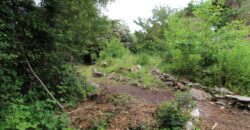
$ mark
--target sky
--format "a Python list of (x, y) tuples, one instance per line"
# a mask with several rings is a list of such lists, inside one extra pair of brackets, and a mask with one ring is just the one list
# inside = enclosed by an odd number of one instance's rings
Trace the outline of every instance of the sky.
[[(103, 13), (109, 17), (111, 19), (116, 19), (123, 20), (129, 27), (132, 32), (133, 32), (136, 30), (140, 30), (141, 28), (133, 22), (139, 17), (144, 18), (150, 18), (148, 17), (152, 16), (152, 12), (151, 12), (155, 7), (160, 5), (163, 6), (167, 6), (173, 8), (182, 8), (186, 7), (189, 2), (191, 2), (191, 0), (115, 0), (115, 2), (110, 3), (107, 7), (107, 8), (103, 10)], [(36, 3), (40, 3), (38, 2), (42, 0), (35, 0)]]
[(116, 0), (116, 1), (108, 5), (106, 10), (104, 10), (104, 14), (106, 14), (109, 18), (113, 19), (117, 19), (124, 20), (125, 23), (129, 26), (131, 31), (133, 32), (136, 30), (140, 30), (141, 28), (133, 22), (135, 21), (133, 20), (137, 20), (138, 17), (145, 18), (150, 18), (148, 17), (152, 16), (152, 9), (153, 9), (157, 6), (161, 5), (162, 6), (167, 6), (171, 8), (182, 8), (186, 7), (191, 0)]

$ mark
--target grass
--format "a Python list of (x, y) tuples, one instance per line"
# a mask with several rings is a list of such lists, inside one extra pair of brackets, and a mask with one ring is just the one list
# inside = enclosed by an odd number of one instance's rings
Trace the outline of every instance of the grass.
[[(87, 65), (80, 66), (76, 66), (78, 72), (85, 76), (88, 80), (102, 81), (106, 80), (105, 76), (100, 78), (94, 78), (92, 75), (94, 66), (99, 71), (108, 74), (114, 72), (115, 72), (115, 76), (119, 76), (125, 78), (130, 78), (131, 80), (130, 82), (126, 82), (126, 84), (136, 83), (142, 85), (146, 87), (163, 87), (163, 83), (162, 81), (151, 74), (151, 69), (154, 67), (158, 67), (161, 62), (161, 58), (154, 56), (150, 56), (146, 54), (139, 54), (135, 55), (131, 54), (126, 54), (120, 58), (112, 58), (100, 59), (98, 60), (96, 65), (87, 66)], [(137, 66), (138, 65), (142, 66), (140, 67), (142, 68), (137, 71), (129, 71), (129, 68), (130, 69)], [(102, 63), (104, 63), (105, 62), (109, 63), (107, 67), (102, 67)]]
[[(115, 72), (115, 75), (124, 77), (132, 79), (131, 80), (131, 82), (138, 83), (148, 87), (161, 87), (163, 82), (151, 74), (151, 68), (159, 65), (161, 61), (159, 57), (155, 57), (144, 54), (133, 55), (131, 54), (127, 54), (120, 58), (110, 58), (103, 60), (99, 60), (96, 66), (97, 69), (102, 72), (106, 73), (110, 73)], [(140, 67), (142, 68), (137, 71), (129, 71), (129, 69), (130, 69), (137, 66), (138, 65), (142, 66)], [(107, 67), (103, 67), (100, 65), (104, 62), (105, 62), (109, 63)]]

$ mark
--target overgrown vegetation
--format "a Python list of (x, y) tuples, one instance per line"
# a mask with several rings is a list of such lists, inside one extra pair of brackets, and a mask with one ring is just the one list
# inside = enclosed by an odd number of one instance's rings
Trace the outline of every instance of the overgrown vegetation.
[[(156, 67), (167, 73), (212, 87), (216, 86), (228, 88), (236, 93), (250, 96), (250, 30), (248, 13), (249, 9), (249, 0), (244, 0), (237, 3), (233, 3), (227, 0), (208, 0), (189, 4), (185, 10), (176, 10), (164, 7), (159, 7), (153, 10), (153, 16), (148, 19), (139, 19), (135, 22), (144, 29), (130, 34), (128, 28), (118, 21), (110, 20), (101, 14), (100, 8), (105, 6), (110, 0), (42, 0), (38, 6), (33, 0), (0, 0), (0, 7), (0, 120), (0, 127), (4, 129), (60, 129), (69, 127), (66, 116), (57, 116), (63, 113), (43, 88), (28, 66), (28, 61), (36, 73), (56, 99), (65, 106), (78, 104), (77, 102), (85, 100), (87, 95), (96, 90), (87, 83), (85, 78), (76, 71), (75, 64), (87, 63), (88, 64), (96, 62), (97, 69), (106, 73), (115, 72), (117, 76), (128, 77), (134, 82), (150, 87), (163, 87), (162, 82), (151, 74), (151, 69)], [(168, 124), (162, 123), (162, 127), (179, 128), (189, 118), (183, 115), (181, 108), (187, 102), (173, 102), (162, 105), (159, 115), (162, 121)], [(96, 126), (104, 128), (108, 125), (98, 122), (93, 122)], [(111, 99), (118, 105), (124, 100)], [(103, 66), (104, 61), (107, 65)]]
[[(100, 57), (97, 62), (98, 71), (99, 70), (106, 73), (110, 73), (115, 72), (117, 76), (122, 76), (127, 78), (131, 78), (133, 82), (140, 83), (141, 83), (149, 87), (158, 87), (158, 86), (161, 82), (160, 80), (155, 77), (151, 74), (151, 68), (155, 66), (158, 66), (161, 61), (160, 57), (154, 56), (149, 56), (148, 54), (144, 53), (137, 54), (133, 54), (126, 48), (117, 40), (113, 39), (107, 46), (105, 49), (100, 52)], [(139, 70), (131, 70), (132, 68), (136, 68), (137, 65), (141, 65), (141, 68), (137, 68)], [(107, 62), (107, 66), (102, 66), (103, 62)]]
[[(144, 30), (135, 32), (136, 40), (131, 43), (134, 48), (125, 49), (117, 40), (112, 40), (102, 52), (97, 65), (101, 65), (104, 60), (110, 65), (105, 68), (100, 67), (99, 70), (109, 73), (114, 72), (135, 79), (145, 78), (143, 84), (150, 86), (162, 86), (153, 81), (160, 82), (149, 75), (151, 68), (155, 66), (160, 68), (165, 72), (203, 84), (212, 87), (216, 86), (221, 87), (226, 87), (237, 93), (246, 95), (250, 95), (250, 67), (250, 63), (248, 59), (250, 58), (249, 47), (249, 39), (250, 27), (245, 24), (245, 21), (239, 19), (240, 11), (236, 9), (226, 1), (226, 3), (222, 0), (217, 1), (211, 0), (196, 3), (190, 3), (188, 7), (184, 10), (178, 11), (164, 7), (159, 7), (154, 10), (152, 18), (146, 19), (139, 18), (136, 23), (141, 26)], [(141, 65), (142, 69), (137, 72), (124, 71), (137, 65)], [(133, 52), (132, 54), (129, 50)]]
[[(150, 19), (143, 24), (143, 22), (139, 24), (142, 25), (152, 22), (151, 26), (144, 27), (144, 31), (134, 33), (140, 39), (135, 43), (139, 50), (148, 54), (157, 54), (163, 61), (160, 68), (166, 72), (181, 77), (187, 78), (194, 81), (202, 83), (208, 86), (215, 87), (213, 86), (227, 87), (237, 93), (242, 94), (249, 95), (250, 89), (250, 68), (249, 70), (250, 64), (248, 59), (250, 58), (249, 47), (250, 43), (248, 38), (250, 27), (245, 25), (244, 21), (235, 18), (237, 10), (229, 6), (225, 6), (224, 1), (205, 1), (201, 3), (191, 3), (187, 9), (182, 11), (174, 11), (167, 8), (162, 8), (168, 11), (160, 11), (152, 17), (160, 17), (159, 12), (164, 16), (170, 16), (168, 17), (164, 17), (165, 24), (161, 24), (155, 20)], [(155, 33), (151, 33), (152, 30), (159, 32), (159, 30), (161, 35)], [(144, 45), (148, 47), (140, 47)], [(155, 26), (154, 22), (158, 23)], [(161, 25), (161, 28), (156, 27)], [(150, 45), (145, 45), (149, 43), (150, 41)]]
[(183, 93), (181, 92), (177, 92), (176, 95), (176, 101), (169, 102), (165, 102), (160, 106), (158, 114), (159, 118), (159, 122), (160, 128), (164, 128), (172, 130), (183, 129), (186, 123), (190, 118), (189, 112), (195, 107), (195, 104), (188, 92)]
[(0, 126), (7, 129), (29, 129), (33, 128), (38, 129), (58, 129), (67, 127), (66, 119), (56, 118), (55, 114), (58, 109), (54, 102), (48, 102), (49, 96), (35, 77), (28, 66), (27, 60), (29, 61), (35, 72), (45, 84), (46, 86), (59, 102), (65, 105), (74, 103), (84, 100), (87, 94), (95, 89), (86, 83), (85, 79), (77, 74), (72, 62), (87, 62), (95, 57), (105, 42), (109, 38), (102, 34), (110, 32), (110, 21), (105, 17), (100, 15), (100, 6), (105, 6), (108, 0), (77, 0), (73, 1), (63, 0), (42, 0), (38, 6), (33, 0), (1, 0), (0, 5), (0, 83), (0, 119)]

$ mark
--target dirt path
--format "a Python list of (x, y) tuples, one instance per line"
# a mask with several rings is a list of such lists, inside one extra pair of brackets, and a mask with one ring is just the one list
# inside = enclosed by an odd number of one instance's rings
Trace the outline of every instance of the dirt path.
[(200, 111), (202, 120), (201, 124), (201, 128), (204, 130), (208, 130), (212, 128), (216, 123), (218, 124), (216, 128), (216, 130), (250, 130), (250, 112), (248, 111), (244, 111), (236, 109), (221, 109), (220, 106), (219, 106), (210, 102), (206, 101), (204, 102), (198, 102), (198, 106)]
[[(219, 105), (213, 104), (211, 102), (207, 101), (201, 101), (197, 103), (201, 114), (201, 126), (200, 126), (202, 130), (211, 130), (213, 126), (217, 123), (216, 128), (213, 130), (250, 130), (250, 112), (246, 111), (239, 110), (233, 109), (221, 109)], [(102, 82), (98, 84), (102, 87), (106, 87), (110, 90), (109, 91), (128, 94), (136, 98), (136, 99), (143, 100), (149, 103), (154, 104), (159, 104), (163, 102), (164, 101), (169, 101), (174, 99), (174, 97), (173, 92), (166, 90), (160, 90), (162, 91), (154, 90), (149, 90), (127, 85), (118, 84), (110, 83), (107, 80), (106, 82)]]
[(99, 83), (100, 86), (108, 88), (109, 90), (113, 92), (124, 93), (128, 94), (136, 98), (136, 99), (143, 100), (148, 103), (155, 104), (159, 104), (165, 101), (169, 101), (174, 99), (174, 97), (173, 93), (168, 90), (156, 90), (158, 89), (153, 90), (145, 89), (137, 87), (120, 84), (111, 84), (107, 82), (106, 82)]

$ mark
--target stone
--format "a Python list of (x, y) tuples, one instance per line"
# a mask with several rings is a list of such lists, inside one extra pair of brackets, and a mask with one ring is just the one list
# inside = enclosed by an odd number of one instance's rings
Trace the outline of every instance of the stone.
[(101, 67), (108, 67), (108, 63), (109, 62), (105, 61), (101, 63)]
[(200, 113), (198, 108), (195, 109), (190, 113), (191, 117), (195, 118), (199, 118), (200, 117)]
[(168, 81), (175, 82), (176, 80), (174, 77), (168, 74), (161, 74), (159, 78), (163, 81), (168, 82)]
[(218, 123), (215, 123), (212, 128), (212, 130), (214, 130), (218, 125)]
[(113, 73), (107, 74), (107, 78), (110, 79), (112, 79), (115, 74), (115, 72), (111, 72)]
[(142, 66), (140, 65), (137, 65), (135, 66), (139, 69), (137, 70), (141, 70)]
[(194, 88), (193, 88), (189, 91), (191, 95), (195, 100), (211, 100), (212, 97), (211, 94), (208, 93), (202, 90)]
[(141, 65), (137, 65), (134, 67), (129, 69), (129, 71), (133, 71), (132, 72), (141, 70)]
[(105, 77), (107, 75), (101, 72), (98, 72), (96, 68), (93, 68), (93, 75), (96, 77)]
[(226, 106), (226, 103), (225, 103), (221, 101), (218, 101), (214, 103), (222, 106)]
[(178, 82), (180, 82), (185, 85), (187, 85), (191, 83), (187, 80), (181, 80)]
[(131, 85), (136, 87), (140, 87), (140, 84), (138, 83), (132, 83)]
[(170, 82), (165, 82), (166, 85), (171, 87), (175, 85), (174, 83), (169, 81)]
[(243, 96), (233, 95), (226, 95), (227, 98), (236, 100), (240, 102), (250, 103), (250, 97)]
[(223, 110), (225, 109), (225, 106), (220, 106), (220, 109)]
[(202, 85), (198, 83), (194, 83), (190, 82), (186, 85), (189, 86), (197, 88), (201, 88), (204, 89), (208, 87)]
[(132, 79), (128, 78), (122, 78), (121, 81), (126, 82), (128, 82)]
[(233, 93), (227, 89), (225, 88), (215, 88), (215, 92), (216, 91), (223, 94), (228, 94), (233, 95)]
[(184, 86), (181, 82), (177, 82), (176, 84), (176, 88), (184, 91), (185, 89), (186, 91), (185, 84)]
[(91, 81), (90, 84), (91, 85), (97, 88), (101, 87), (100, 86), (100, 85), (96, 83)]
[(193, 130), (195, 126), (194, 125), (192, 121), (188, 121), (185, 126), (185, 130)]
[(226, 97), (221, 95), (216, 94), (213, 96), (218, 99), (224, 99)]
[(154, 67), (155, 68), (152, 68), (151, 72), (155, 75), (161, 75), (162, 74), (159, 69), (158, 69)]

